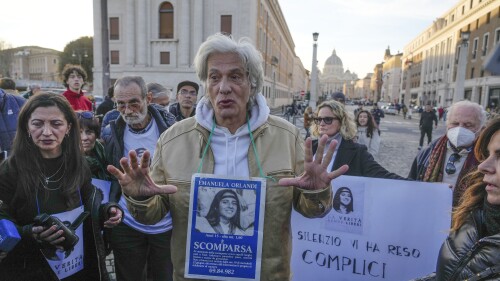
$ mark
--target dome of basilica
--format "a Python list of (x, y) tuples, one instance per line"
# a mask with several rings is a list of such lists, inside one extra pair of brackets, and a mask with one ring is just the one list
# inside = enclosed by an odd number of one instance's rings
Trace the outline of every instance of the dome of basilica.
[(334, 49), (331, 56), (325, 61), (325, 66), (328, 65), (343, 66), (342, 60), (337, 56), (336, 51), (335, 49)]

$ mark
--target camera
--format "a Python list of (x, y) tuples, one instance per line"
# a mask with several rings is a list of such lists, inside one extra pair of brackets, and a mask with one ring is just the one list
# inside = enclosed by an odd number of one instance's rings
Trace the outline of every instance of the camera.
[(37, 215), (34, 219), (34, 226), (42, 226), (45, 230), (49, 228), (54, 225), (57, 226), (56, 231), (63, 230), (62, 236), (66, 239), (59, 244), (67, 251), (72, 250), (74, 246), (78, 243), (79, 237), (75, 233), (75, 231), (81, 224), (89, 214), (89, 212), (84, 212), (80, 214), (72, 224), (68, 226), (58, 218), (44, 213)]

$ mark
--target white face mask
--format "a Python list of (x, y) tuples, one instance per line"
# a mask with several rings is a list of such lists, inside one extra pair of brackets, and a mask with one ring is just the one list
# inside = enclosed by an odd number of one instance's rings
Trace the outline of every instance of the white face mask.
[(467, 129), (459, 126), (460, 127), (455, 127), (448, 130), (447, 132), (447, 136), (451, 144), (457, 148), (462, 147), (467, 147), (471, 145), (474, 141), (476, 137), (475, 133), (470, 130)]

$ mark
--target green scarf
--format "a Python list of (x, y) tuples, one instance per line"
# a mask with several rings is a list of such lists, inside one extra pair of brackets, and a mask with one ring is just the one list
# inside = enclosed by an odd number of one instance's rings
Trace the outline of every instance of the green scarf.
[(96, 141), (94, 147), (91, 152), (91, 155), (86, 155), (85, 158), (90, 168), (93, 178), (104, 180), (112, 180), (106, 169), (107, 164), (105, 160), (104, 152), (104, 148), (102, 144), (98, 141)]
[(500, 205), (493, 205), (489, 203), (485, 196), (484, 203), (484, 215), (486, 228), (488, 236), (494, 235), (496, 234), (500, 234)]

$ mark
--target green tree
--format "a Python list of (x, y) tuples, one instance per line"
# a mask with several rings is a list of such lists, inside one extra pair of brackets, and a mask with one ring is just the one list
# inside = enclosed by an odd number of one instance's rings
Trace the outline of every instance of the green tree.
[(59, 70), (62, 74), (62, 70), (66, 64), (74, 64), (76, 65), (81, 64), (81, 65), (87, 73), (88, 77), (87, 82), (92, 83), (93, 79), (93, 75), (92, 71), (93, 65), (93, 38), (86, 36), (70, 42), (66, 45), (61, 55), (60, 60)]

